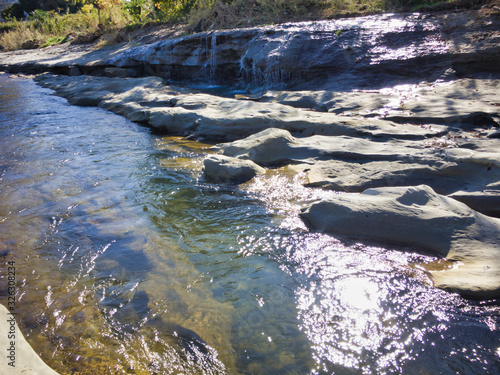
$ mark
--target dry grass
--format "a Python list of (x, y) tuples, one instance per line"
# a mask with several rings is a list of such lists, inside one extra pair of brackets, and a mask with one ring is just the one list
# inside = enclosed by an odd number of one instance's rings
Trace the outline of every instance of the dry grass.
[(455, 7), (455, 3), (460, 3), (461, 7), (476, 6), (489, 0), (199, 0), (194, 8), (190, 11), (188, 22), (192, 31), (205, 31), (215, 29), (223, 29), (268, 24), (276, 24), (290, 21), (328, 19), (345, 16), (363, 15), (386, 12), (412, 11), (424, 7), (439, 5), (445, 7), (449, 5)]
[(385, 0), (249, 0), (235, 0), (227, 2), (208, 0), (200, 0), (196, 8), (190, 12), (189, 23), (194, 30), (197, 26), (197, 32), (202, 30), (273, 24), (301, 20), (312, 20), (332, 18), (341, 15), (365, 14), (385, 11)]
[[(5, 50), (12, 50), (24, 48), (32, 48), (52, 44), (56, 41), (63, 42), (68, 34), (87, 34), (95, 32), (99, 25), (97, 11), (87, 12), (80, 12), (75, 14), (61, 15), (53, 12), (35, 11), (30, 21), (17, 22), (11, 26), (9, 30), (0, 34), (0, 46)], [(102, 12), (101, 17), (101, 27), (108, 36), (108, 41), (115, 42), (119, 39), (115, 36), (132, 21), (120, 6)]]
[(45, 39), (44, 35), (32, 27), (24, 25), (17, 29), (5, 33), (0, 36), (0, 45), (6, 50), (12, 50), (21, 49), (27, 41), (39, 41), (40, 43)]
[[(183, 4), (189, 12), (183, 19), (189, 24), (188, 30), (194, 32), (281, 23), (291, 21), (298, 21), (326, 19), (349, 15), (360, 15), (387, 12), (414, 10), (421, 6), (444, 7), (451, 6), (456, 7), (457, 3), (474, 6), (487, 2), (496, 3), (500, 0), (353, 0), (180, 0), (175, 3)], [(20, 22), (14, 21), (0, 28), (0, 46), (5, 50), (36, 47), (63, 42), (68, 34), (92, 34), (97, 30), (99, 23), (97, 12), (94, 8), (91, 12), (81, 12), (64, 16), (51, 12), (35, 11), (31, 22)], [(97, 46), (113, 44), (127, 39), (127, 34), (142, 25), (173, 20), (168, 11), (152, 12), (140, 19), (121, 6), (115, 6), (101, 12), (100, 26), (104, 33)], [(167, 5), (167, 0), (157, 0)]]

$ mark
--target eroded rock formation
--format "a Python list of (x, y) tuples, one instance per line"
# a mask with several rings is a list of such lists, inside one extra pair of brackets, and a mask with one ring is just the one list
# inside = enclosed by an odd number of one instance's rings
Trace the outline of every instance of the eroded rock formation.
[(368, 189), (361, 193), (344, 194), (311, 205), (304, 209), (302, 217), (314, 229), (330, 233), (403, 246), (415, 251), (426, 251), (452, 262), (453, 266), (430, 271), (435, 286), (456, 292), (468, 297), (482, 299), (497, 298), (500, 292), (500, 220), (480, 214), (454, 199), (437, 194), (426, 185), (407, 187), (391, 187)]

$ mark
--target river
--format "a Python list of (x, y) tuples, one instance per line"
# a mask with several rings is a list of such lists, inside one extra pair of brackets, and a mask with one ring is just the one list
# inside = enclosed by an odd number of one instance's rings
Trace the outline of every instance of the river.
[(210, 145), (176, 137), (166, 137), (99, 108), (76, 107), (36, 85), (31, 79), (0, 74), (0, 255), (3, 265), (0, 301), (6, 305), (6, 262), (15, 262), (18, 322), (31, 345), (47, 364), (60, 373), (99, 374), (356, 374), (500, 374), (500, 307), (493, 301), (473, 302), (430, 286), (418, 263), (434, 261), (429, 257), (309, 232), (297, 216), (303, 203), (334, 193), (302, 187), (300, 178), (281, 168), (240, 186), (210, 184), (203, 180), (202, 159), (211, 152)]

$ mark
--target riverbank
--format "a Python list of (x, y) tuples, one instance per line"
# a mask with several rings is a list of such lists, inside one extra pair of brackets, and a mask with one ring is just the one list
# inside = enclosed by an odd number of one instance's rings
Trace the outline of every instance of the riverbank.
[[(388, 110), (386, 118), (312, 111), (285, 105), (269, 99), (269, 92), (264, 103), (256, 100), (224, 98), (179, 87), (165, 85), (160, 77), (128, 79), (80, 76), (76, 77), (42, 75), (35, 78), (42, 86), (50, 88), (73, 104), (97, 106), (150, 126), (163, 133), (181, 135), (212, 142), (225, 141), (215, 147), (225, 157), (209, 156), (205, 162), (205, 175), (212, 181), (228, 183), (242, 183), (269, 168), (287, 165), (296, 172), (304, 174), (307, 185), (348, 192), (362, 192), (369, 188), (383, 188), (390, 193), (391, 187), (425, 185), (424, 193), (403, 193), (405, 206), (412, 207), (416, 220), (407, 224), (415, 235), (428, 238), (428, 242), (416, 242), (414, 236), (394, 236), (395, 225), (405, 216), (399, 207), (393, 209), (400, 214), (390, 221), (388, 208), (380, 205), (373, 213), (363, 212), (378, 226), (357, 226), (354, 212), (350, 209), (353, 222), (346, 230), (319, 223), (327, 220), (328, 215), (320, 211), (315, 219), (305, 216), (313, 228), (336, 234), (401, 245), (411, 250), (429, 252), (455, 262), (455, 267), (447, 263), (440, 268), (430, 264), (429, 270), (437, 286), (477, 299), (497, 298), (500, 278), (497, 257), (500, 220), (485, 215), (498, 216), (500, 169), (499, 165), (497, 116), (495, 103), (498, 81), (465, 79), (441, 85), (414, 87), (409, 92), (416, 98), (409, 102), (419, 106), (421, 117), (428, 111), (441, 112), (439, 124), (397, 122), (389, 120), (391, 113), (404, 114), (399, 107), (392, 112), (385, 104), (383, 93), (352, 93), (354, 102), (359, 95), (372, 105), (377, 102), (383, 106), (372, 108), (373, 113)], [(460, 95), (468, 96), (468, 87), (486, 85), (468, 106), (461, 105)], [(445, 118), (446, 106), (439, 106), (440, 101), (453, 109), (454, 122), (446, 124)], [(457, 102), (445, 95), (446, 90), (452, 92)], [(425, 233), (428, 222), (435, 234)], [(445, 202), (439, 206), (433, 203), (435, 199)], [(424, 212), (427, 208), (433, 212), (430, 217)], [(408, 105), (400, 97), (397, 102)], [(474, 113), (468, 112), (467, 108), (475, 108)], [(476, 112), (480, 108), (485, 108), (485, 112)], [(353, 232), (353, 227), (364, 230)], [(347, 92), (341, 96), (346, 100)]]
[[(355, 372), (362, 368), (368, 373), (445, 372), (458, 367), (469, 373), (497, 372), (498, 253), (499, 181), (499, 77), (492, 60), (497, 25), (494, 17), (481, 26), (485, 44), (459, 45), (464, 54), (450, 53), (458, 45), (444, 38), (429, 63), (417, 76), (399, 68), (422, 62), (423, 54), (415, 60), (392, 59), (390, 71), (337, 84), (334, 77), (355, 77), (361, 70), (334, 71), (322, 76), (329, 68), (308, 70), (312, 81), (279, 70), (293, 44), (293, 25), (287, 26), (289, 33), (249, 30), (252, 53), (261, 50), (260, 63), (233, 56), (234, 61), (249, 63), (234, 87), (215, 86), (230, 50), (224, 48), (225, 33), (212, 33), (144, 44), (145, 51), (191, 51), (193, 76), (180, 83), (171, 79), (176, 65), (134, 62), (140, 51), (131, 44), (93, 52), (88, 46), (54, 47), (40, 51), (0, 54), (5, 71), (38, 72), (35, 81), (77, 106), (98, 106), (153, 129), (154, 134), (183, 135), (184, 142), (149, 135), (150, 131), (98, 109), (70, 107), (61, 99), (44, 94), (46, 101), (33, 101), (33, 82), (19, 94), (18, 109), (30, 108), (12, 122), (21, 125), (30, 118), (21, 137), (4, 137), (17, 161), (21, 150), (26, 160), (4, 176), (3, 200), (10, 217), (3, 224), (8, 257), (19, 256), (28, 280), (23, 286), (24, 326), (33, 345), (61, 374), (68, 368), (95, 373), (104, 368), (120, 372), (179, 368), (206, 373), (205, 358), (190, 362), (190, 354), (215, 349), (228, 373)], [(397, 39), (398, 31), (407, 33), (403, 57), (411, 48), (411, 30), (428, 16), (408, 15), (398, 19), (378, 41)], [(302, 205), (302, 222), (277, 228), (268, 223), (289, 207), (287, 199)], [(356, 25), (337, 34), (339, 23), (312, 25), (310, 40), (323, 35), (322, 42), (354, 32)], [(383, 72), (374, 56), (390, 57), (374, 45), (372, 49), (359, 47), (374, 71)], [(301, 184), (317, 189), (306, 199), (292, 195)], [(282, 171), (297, 176), (293, 184), (273, 184)], [(430, 280), (435, 286), (481, 302), (469, 301), (426, 285)], [(215, 145), (200, 157), (197, 140)], [(131, 65), (107, 65), (111, 57), (123, 62), (127, 55)], [(362, 19), (360, 25), (377, 24), (376, 16)], [(369, 28), (358, 27), (358, 35), (368, 36)], [(435, 255), (434, 262), (413, 252)], [(340, 44), (331, 43), (326, 46), (334, 51)], [(180, 184), (178, 175), (190, 176)], [(258, 65), (264, 61), (275, 61), (269, 66)], [(332, 233), (333, 238), (313, 231)], [(106, 121), (95, 114), (110, 116)]]
[[(500, 264), (498, 256), (500, 202), (499, 101), (500, 12), (482, 12), (478, 11), (424, 14), (379, 15), (350, 19), (290, 24), (267, 27), (202, 33), (134, 46), (132, 42), (97, 50), (88, 47), (64, 45), (35, 51), (17, 51), (0, 54), (0, 68), (10, 72), (40, 73), (49, 72), (63, 75), (41, 74), (36, 79), (41, 85), (52, 89), (75, 105), (98, 106), (152, 127), (160, 132), (213, 142), (226, 142), (216, 147), (225, 157), (209, 157), (205, 163), (206, 175), (214, 181), (241, 183), (269, 168), (287, 165), (296, 172), (305, 175), (307, 185), (357, 194), (396, 194), (413, 211), (388, 221), (389, 209), (385, 203), (361, 213), (381, 225), (363, 226), (363, 232), (354, 231), (356, 221), (343, 230), (326, 222), (328, 215), (319, 210), (319, 220), (311, 217), (314, 206), (304, 207), (306, 220), (314, 230), (394, 244), (413, 251), (430, 252), (453, 262), (426, 266), (436, 286), (476, 299), (494, 299), (500, 296)], [(401, 217), (416, 215), (416, 220), (408, 224), (409, 230), (430, 237), (433, 243), (416, 242), (412, 236), (395, 237), (390, 234)], [(424, 234), (425, 225), (435, 221), (440, 224), (436, 233)], [(215, 95), (207, 88), (224, 85), (224, 96)], [(353, 213), (353, 209), (336, 202), (336, 211)], [(401, 187), (426, 185), (415, 190), (401, 191)], [(351, 195), (353, 201), (361, 204), (357, 195)], [(433, 214), (424, 214), (429, 207)]]
[(25, 339), (16, 322), (16, 313), (12, 314), (6, 307), (0, 304), (0, 345), (6, 352), (1, 357), (0, 366), (3, 370), (13, 375), (30, 373), (34, 373), (40, 375), (57, 375), (57, 373), (44, 363)]

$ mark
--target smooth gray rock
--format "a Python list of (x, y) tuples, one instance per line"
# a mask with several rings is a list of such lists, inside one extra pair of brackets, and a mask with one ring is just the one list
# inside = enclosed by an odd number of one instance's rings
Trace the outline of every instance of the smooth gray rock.
[[(307, 185), (341, 191), (360, 192), (368, 188), (391, 186), (402, 186), (426, 184), (430, 186), (440, 194), (447, 195), (466, 190), (468, 195), (460, 194), (456, 197), (478, 211), (489, 215), (498, 216), (500, 211), (500, 203), (496, 197), (500, 194), (498, 183), (500, 179), (500, 152), (498, 141), (486, 139), (462, 140), (462, 147), (444, 148), (437, 148), (426, 142), (392, 139), (381, 142), (358, 137), (336, 136), (293, 137), (287, 130), (271, 128), (240, 140), (213, 147), (227, 156), (249, 159), (261, 165), (281, 165), (294, 163), (293, 170), (305, 173)], [(487, 196), (482, 192), (486, 190), (490, 192)]]
[(315, 160), (339, 158), (354, 160), (395, 160), (411, 155), (415, 157), (423, 154), (423, 148), (419, 143), (411, 141), (389, 140), (385, 142), (376, 142), (358, 137), (317, 135), (301, 138), (293, 137), (288, 130), (271, 128), (243, 139), (229, 143), (216, 146), (217, 149), (227, 156), (246, 158), (260, 164), (284, 164), (296, 161), (308, 161), (312, 163)]
[(425, 184), (431, 186), (438, 194), (450, 195), (456, 199), (465, 203), (475, 210), (488, 215), (500, 217), (500, 202), (498, 198), (500, 191), (498, 184), (500, 180), (500, 168), (493, 164), (484, 164), (473, 158), (461, 158), (457, 159), (442, 153), (430, 154), (426, 157), (411, 157), (390, 161), (366, 159), (354, 162), (340, 159), (320, 160), (312, 164), (305, 164), (293, 166), (296, 171), (305, 173), (308, 186), (318, 187), (347, 192), (360, 192), (370, 188), (392, 186), (403, 186)]
[(286, 129), (295, 134), (303, 136), (314, 135), (339, 135), (362, 136), (378, 138), (421, 139), (444, 134), (446, 127), (437, 125), (428, 127), (410, 126), (377, 119), (348, 118), (326, 113), (317, 113), (298, 109), (278, 103), (259, 103), (215, 96), (173, 86), (166, 86), (161, 78), (155, 77), (137, 78), (65, 77), (45, 75), (36, 78), (41, 85), (55, 90), (56, 94), (67, 98), (72, 103), (82, 105), (96, 105), (131, 118), (137, 118), (166, 133), (181, 135), (188, 135), (209, 140), (226, 141), (237, 140), (271, 127)]
[(222, 152), (226, 156), (244, 158), (260, 164), (277, 164), (290, 162), (294, 158), (301, 158), (306, 159), (313, 154), (307, 155), (303, 154), (299, 156), (293, 149), (295, 138), (291, 135), (289, 131), (282, 129), (270, 128), (248, 137), (241, 140), (215, 146), (216, 149)]
[(233, 183), (237, 184), (247, 182), (259, 174), (264, 174), (266, 170), (249, 160), (245, 160), (219, 155), (212, 155), (204, 160), (204, 173), (207, 180), (218, 183)]
[(260, 95), (246, 96), (240, 95), (240, 99), (279, 103), (288, 105), (298, 108), (305, 108), (349, 116), (362, 116), (367, 117), (382, 116), (387, 120), (405, 123), (422, 124), (443, 124), (470, 129), (496, 127), (500, 121), (498, 94), (500, 90), (500, 81), (496, 79), (480, 78), (482, 79), (463, 78), (448, 82), (440, 82), (433, 84), (425, 82), (412, 85), (399, 85), (376, 90), (371, 90), (344, 92), (324, 90), (286, 91), (268, 91)]
[(500, 217), (500, 186), (496, 186), (496, 190), (492, 188), (478, 191), (457, 191), (451, 194), (450, 197), (459, 201), (465, 204), (479, 212), (491, 216), (496, 217)]
[(112, 67), (108, 68), (105, 68), (105, 74), (110, 77), (119, 77), (123, 78), (130, 77), (136, 77), (138, 74), (137, 70), (130, 68), (123, 68)]
[(422, 185), (413, 187), (390, 187), (365, 190), (362, 194), (348, 193), (309, 205), (303, 210), (301, 217), (312, 228), (319, 231), (356, 238), (361, 238), (386, 244), (392, 244), (410, 248), (415, 251), (429, 252), (453, 262), (454, 267), (430, 272), (435, 286), (457, 292), (467, 297), (480, 299), (489, 298), (499, 298), (500, 292), (500, 220), (488, 217), (451, 198), (437, 194), (429, 186)]
[[(175, 80), (204, 81), (233, 86), (237, 83), (260, 87), (288, 87), (294, 85), (309, 87), (312, 81), (317, 88), (326, 86), (347, 90), (364, 86), (383, 87), (389, 82), (394, 85), (400, 79), (430, 78), (442, 75), (451, 67), (464, 73), (498, 64), (498, 43), (494, 35), (487, 32), (498, 28), (498, 21), (493, 17), (483, 22), (469, 22), (467, 28), (455, 26), (468, 22), (470, 15), (458, 14), (448, 14), (444, 16), (416, 14), (389, 14), (325, 21), (291, 23), (255, 28), (206, 32), (163, 41), (128, 49), (109, 58), (104, 64), (122, 67), (147, 66), (168, 79)], [(474, 33), (482, 33), (482, 43), (471, 43)]]

